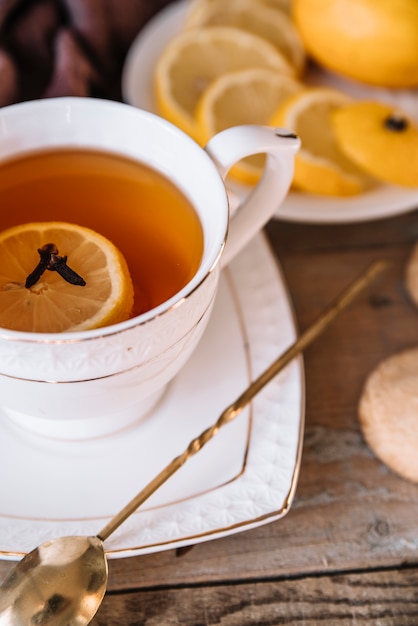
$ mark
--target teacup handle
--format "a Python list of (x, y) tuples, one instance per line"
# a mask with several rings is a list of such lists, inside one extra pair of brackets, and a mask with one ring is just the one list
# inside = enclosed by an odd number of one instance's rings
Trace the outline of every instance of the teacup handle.
[(264, 126), (245, 125), (229, 128), (215, 135), (206, 145), (205, 150), (213, 161), (224, 181), (231, 167), (244, 157), (262, 153), (268, 154), (262, 178), (237, 209), (230, 221), (229, 231), (225, 248), (221, 258), (221, 267), (227, 265), (232, 259), (267, 222), (272, 216), (283, 200), (289, 190), (292, 180), (294, 168), (294, 156), (300, 146), (300, 139), (289, 130)]

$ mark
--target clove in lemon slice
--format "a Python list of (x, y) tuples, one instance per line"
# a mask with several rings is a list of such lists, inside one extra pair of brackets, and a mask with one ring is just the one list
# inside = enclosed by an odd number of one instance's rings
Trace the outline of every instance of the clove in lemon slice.
[(91, 229), (64, 222), (38, 222), (15, 226), (0, 233), (0, 326), (13, 330), (44, 333), (87, 330), (118, 323), (129, 318), (133, 305), (134, 291), (128, 267), (122, 254), (112, 242)]
[(331, 116), (331, 122), (337, 142), (342, 152), (356, 164), (378, 180), (402, 186), (418, 188), (418, 124), (404, 112), (396, 107), (380, 102), (364, 100), (352, 103), (333, 112)]

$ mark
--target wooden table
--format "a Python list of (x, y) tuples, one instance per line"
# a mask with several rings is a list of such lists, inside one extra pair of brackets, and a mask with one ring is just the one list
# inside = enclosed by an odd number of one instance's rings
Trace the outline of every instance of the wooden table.
[[(393, 262), (391, 269), (352, 304), (305, 354), (306, 392), (306, 425), (301, 471), (294, 504), (284, 519), (250, 531), (176, 551), (111, 561), (108, 593), (94, 621), (94, 626), (177, 626), (266, 626), (282, 624), (412, 626), (418, 624), (418, 486), (397, 476), (378, 461), (363, 440), (357, 416), (358, 398), (367, 375), (382, 359), (405, 348), (418, 345), (418, 311), (406, 296), (403, 273), (408, 256), (418, 236), (418, 211), (394, 218), (352, 225), (302, 225), (273, 221), (266, 230), (283, 268), (293, 301), (299, 328), (304, 329), (336, 295), (375, 258), (384, 256)], [(9, 571), (11, 564), (0, 562), (0, 579)]]

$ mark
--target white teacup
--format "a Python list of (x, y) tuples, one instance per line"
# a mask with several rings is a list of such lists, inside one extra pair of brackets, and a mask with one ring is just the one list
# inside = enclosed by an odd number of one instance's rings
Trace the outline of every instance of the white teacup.
[[(200, 219), (204, 237), (203, 258), (193, 279), (172, 298), (148, 312), (122, 323), (90, 331), (54, 334), (30, 333), (0, 329), (0, 405), (2, 413), (26, 430), (50, 437), (77, 439), (110, 434), (138, 420), (151, 411), (167, 385), (188, 359), (202, 335), (210, 316), (221, 270), (263, 226), (273, 214), (287, 193), (292, 179), (295, 153), (300, 141), (289, 131), (264, 127), (246, 126), (232, 128), (217, 134), (203, 150), (181, 131), (153, 114), (122, 104), (95, 99), (60, 98), (13, 105), (0, 110), (0, 162), (37, 150), (61, 148), (90, 149), (114, 152), (146, 164), (163, 173), (189, 198)], [(256, 153), (268, 153), (264, 176), (254, 190), (230, 220), (228, 202), (224, 180), (231, 166), (244, 157)]]

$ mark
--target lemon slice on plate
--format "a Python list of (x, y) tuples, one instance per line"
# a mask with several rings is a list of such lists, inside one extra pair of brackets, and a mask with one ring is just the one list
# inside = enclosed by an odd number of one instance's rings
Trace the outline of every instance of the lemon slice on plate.
[(331, 117), (332, 123), (336, 138), (343, 152), (351, 159), (370, 174), (383, 181), (409, 187), (418, 187), (418, 125), (404, 113), (395, 107), (378, 102), (370, 101), (362, 101), (353, 103), (334, 112)]
[(194, 116), (197, 103), (202, 94), (212, 81), (225, 73), (253, 67), (265, 67), (290, 76), (295, 73), (288, 62), (273, 45), (256, 35), (231, 27), (213, 27), (205, 29), (193, 29), (182, 32), (170, 41), (158, 59), (154, 71), (154, 82), (157, 111), (164, 117), (182, 129), (197, 140), (200, 133)]
[[(132, 310), (134, 290), (127, 265), (123, 256), (111, 242), (93, 230), (64, 222), (42, 222), (15, 226), (0, 233), (0, 326), (8, 329), (33, 332), (55, 332), (86, 330), (117, 323), (129, 318)], [(62, 269), (63, 260), (67, 269)]]
[[(245, 70), (224, 74), (214, 81), (205, 91), (198, 103), (196, 110), (196, 118), (199, 128), (199, 138), (202, 144), (206, 143), (212, 136), (224, 129), (241, 124), (268, 124), (272, 115), (283, 100), (303, 89), (303, 85), (293, 78), (280, 74), (273, 70), (260, 68)], [(255, 155), (241, 161), (231, 169), (231, 174), (235, 179), (248, 184), (253, 184), (257, 182), (262, 172), (265, 157), (261, 155)]]
[(305, 64), (305, 50), (299, 35), (289, 15), (280, 10), (262, 3), (258, 0), (231, 0), (221, 2), (207, 1), (192, 5), (192, 7), (185, 21), (185, 28), (197, 28), (217, 26), (231, 26), (258, 35), (275, 46), (285, 57), (298, 75), (302, 74)]
[(299, 189), (315, 194), (346, 196), (362, 193), (371, 183), (369, 177), (344, 154), (339, 146), (331, 125), (331, 114), (336, 110), (352, 101), (350, 97), (340, 91), (329, 88), (318, 88), (305, 89), (285, 100), (272, 117), (270, 121), (272, 125), (285, 127), (293, 130), (301, 137), (302, 147), (295, 157), (294, 183)]

